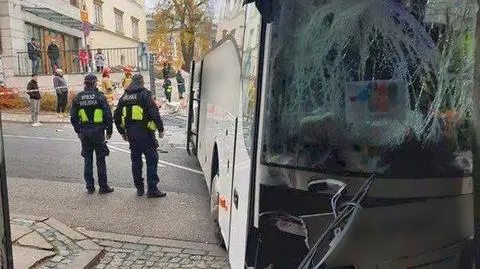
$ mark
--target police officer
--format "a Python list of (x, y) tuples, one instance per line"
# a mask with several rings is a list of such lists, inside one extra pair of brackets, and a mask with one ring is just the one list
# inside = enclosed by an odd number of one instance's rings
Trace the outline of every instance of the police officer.
[(160, 191), (157, 186), (159, 181), (157, 173), (158, 157), (157, 149), (158, 143), (155, 137), (155, 131), (158, 130), (160, 139), (163, 137), (164, 127), (158, 109), (150, 91), (144, 87), (144, 78), (139, 74), (133, 75), (131, 83), (125, 91), (124, 95), (120, 98), (116, 109), (114, 113), (115, 124), (119, 132), (125, 140), (129, 142), (131, 151), (132, 171), (134, 183), (137, 190), (137, 196), (143, 196), (145, 192), (144, 185), (144, 181), (142, 177), (142, 154), (145, 155), (147, 167), (147, 198), (166, 197), (166, 193)]
[(97, 77), (92, 74), (88, 74), (84, 80), (85, 89), (74, 98), (71, 111), (71, 122), (77, 134), (81, 141), (82, 149), (81, 155), (84, 157), (84, 177), (86, 184), (87, 191), (90, 195), (95, 192), (93, 173), (93, 154), (95, 151), (98, 176), (99, 194), (104, 194), (114, 192), (113, 188), (109, 187), (107, 180), (106, 163), (105, 159), (109, 154), (109, 150), (106, 144), (105, 138), (110, 139), (112, 134), (113, 122), (112, 117), (112, 113), (106, 99), (96, 86), (97, 82)]

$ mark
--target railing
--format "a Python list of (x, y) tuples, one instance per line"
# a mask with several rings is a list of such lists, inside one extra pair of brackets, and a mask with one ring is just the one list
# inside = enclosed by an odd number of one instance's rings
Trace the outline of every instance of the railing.
[[(147, 65), (142, 65), (141, 61), (145, 58), (138, 55), (137, 47), (131, 47), (129, 48), (114, 48), (102, 49), (102, 52), (105, 58), (104, 67), (109, 67), (114, 72), (121, 72), (124, 65), (129, 65), (139, 71), (142, 66), (149, 66)], [(82, 69), (81, 63), (79, 60), (79, 54), (80, 50), (64, 50), (60, 51), (59, 66), (66, 74), (71, 73), (86, 73), (84, 69)], [(32, 75), (32, 61), (29, 59), (28, 52), (17, 52), (17, 66), (15, 75), (20, 76)], [(47, 53), (47, 51), (42, 51), (40, 57), (36, 74), (53, 74), (52, 65)], [(88, 64), (88, 72), (97, 72), (95, 57), (98, 49), (91, 49), (92, 58)]]

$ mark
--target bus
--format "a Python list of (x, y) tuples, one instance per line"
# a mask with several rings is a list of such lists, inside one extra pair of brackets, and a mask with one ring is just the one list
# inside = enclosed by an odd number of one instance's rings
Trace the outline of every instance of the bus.
[(198, 157), (210, 193), (212, 217), (215, 223), (219, 243), (227, 250), (231, 269), (252, 268), (401, 269), (412, 268), (459, 269), (472, 268), (473, 210), (473, 187), (472, 118), (475, 33), (478, 5), (476, 0), (253, 0), (239, 1), (223, 1), (222, 14), (218, 20), (219, 37), (215, 45), (201, 60), (192, 64), (187, 132), (187, 150)]

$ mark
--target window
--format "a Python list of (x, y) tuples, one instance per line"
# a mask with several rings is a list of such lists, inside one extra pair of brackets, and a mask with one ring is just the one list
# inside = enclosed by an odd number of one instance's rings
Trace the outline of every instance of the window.
[[(373, 173), (387, 177), (406, 178), (439, 177), (454, 177), (472, 174), (471, 132), (473, 63), (474, 43), (470, 37), (475, 36), (476, 1), (458, 1), (458, 10), (453, 11), (449, 6), (424, 6), (425, 16), (421, 16), (403, 1), (377, 1), (361, 0), (350, 6), (343, 1), (295, 1), (283, 0), (275, 2), (273, 22), (271, 28), (271, 50), (267, 56), (268, 66), (267, 76), (262, 163), (338, 174)], [(447, 14), (434, 19), (432, 14)]]
[(115, 15), (115, 26), (116, 32), (122, 33), (122, 34), (124, 33), (123, 26), (123, 12), (119, 10), (115, 9), (114, 11)]
[(138, 39), (139, 37), (139, 20), (133, 17), (131, 18), (132, 24), (132, 35), (133, 37)]
[(94, 5), (94, 23), (98, 25), (103, 25), (103, 19), (102, 4), (100, 3), (95, 2)]

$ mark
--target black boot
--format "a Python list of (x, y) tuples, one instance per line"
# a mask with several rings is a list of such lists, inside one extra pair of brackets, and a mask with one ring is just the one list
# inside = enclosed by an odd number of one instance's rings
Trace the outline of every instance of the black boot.
[(110, 193), (114, 191), (114, 188), (112, 188), (108, 186), (104, 188), (102, 188), (99, 190), (99, 194), (105, 194)]
[(141, 181), (134, 182), (135, 186), (137, 190), (137, 196), (143, 196), (145, 192), (144, 185), (144, 180), (143, 177)]
[(147, 192), (147, 198), (161, 198), (166, 196), (166, 193), (161, 191), (157, 189), (156, 190), (148, 191)]
[(93, 194), (95, 192), (95, 188), (93, 187), (87, 187), (87, 193), (89, 194)]

